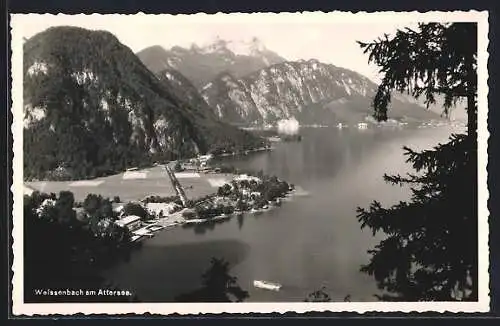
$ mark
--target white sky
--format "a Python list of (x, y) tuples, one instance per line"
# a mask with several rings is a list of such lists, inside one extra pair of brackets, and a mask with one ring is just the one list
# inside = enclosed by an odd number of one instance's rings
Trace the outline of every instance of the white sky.
[(371, 41), (386, 33), (393, 34), (398, 27), (415, 26), (414, 21), (405, 21), (405, 19), (378, 19), (370, 23), (363, 19), (333, 19), (325, 15), (322, 19), (315, 18), (299, 17), (293, 14), (268, 16), (247, 15), (240, 17), (233, 15), (214, 16), (204, 15), (196, 17), (192, 15), (164, 16), (86, 15), (38, 15), (22, 16), (21, 28), (23, 37), (28, 38), (52, 26), (70, 25), (96, 30), (106, 30), (116, 35), (121, 42), (136, 52), (153, 45), (160, 45), (168, 49), (176, 45), (187, 47), (194, 43), (201, 45), (208, 43), (217, 37), (230, 41), (249, 40), (254, 36), (260, 39), (268, 49), (272, 50), (289, 60), (309, 59), (315, 58), (323, 62), (354, 70), (377, 82), (381, 79), (377, 78), (377, 67), (367, 63), (368, 56), (363, 54), (356, 40)]
[(288, 13), (221, 14), (211, 15), (201, 13), (190, 15), (121, 15), (117, 14), (109, 15), (94, 14), (88, 15), (14, 14), (10, 25), (17, 30), (15, 34), (28, 38), (52, 26), (70, 25), (96, 30), (106, 30), (116, 35), (121, 42), (136, 52), (153, 45), (160, 45), (168, 49), (176, 45), (188, 47), (193, 43), (203, 46), (218, 37), (230, 41), (247, 41), (254, 37), (259, 38), (267, 48), (290, 60), (308, 59), (315, 58), (323, 62), (357, 71), (376, 82), (380, 81), (377, 71), (378, 67), (367, 64), (368, 56), (363, 53), (356, 41), (372, 41), (385, 33), (394, 34), (397, 29), (416, 26), (420, 22), (486, 21), (486, 12), (456, 12), (395, 12), (360, 13), (338, 12), (324, 13), (320, 12)]

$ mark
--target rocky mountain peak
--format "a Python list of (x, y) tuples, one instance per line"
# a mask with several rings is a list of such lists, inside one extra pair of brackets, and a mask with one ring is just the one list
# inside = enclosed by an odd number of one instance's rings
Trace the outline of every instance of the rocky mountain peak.
[(221, 39), (218, 35), (214, 40), (207, 44), (202, 47), (201, 48), (201, 52), (204, 53), (216, 53), (227, 54), (227, 52), (231, 52), (228, 48), (228, 41)]
[(256, 37), (246, 40), (226, 40), (218, 36), (204, 45), (193, 44), (188, 48), (184, 48), (177, 46), (160, 54), (155, 47), (146, 48), (137, 54), (140, 59), (152, 72), (157, 73), (167, 68), (173, 68), (177, 70), (191, 81), (196, 87), (200, 89), (217, 76), (221, 71), (228, 71), (238, 78), (276, 63), (285, 62), (285, 59), (274, 52), (266, 48), (263, 43)]
[[(224, 121), (233, 123), (266, 124), (292, 117), (305, 124), (322, 124), (353, 123), (361, 121), (372, 114), (371, 103), (378, 86), (367, 78), (353, 71), (320, 62), (316, 59), (291, 61), (275, 64), (239, 78), (226, 74), (219, 75), (202, 89), (202, 95), (214, 110), (215, 114)], [(399, 97), (394, 97), (392, 105), (397, 109), (391, 111), (395, 117), (404, 120), (408, 118), (436, 118), (437, 116), (414, 103), (400, 101)]]

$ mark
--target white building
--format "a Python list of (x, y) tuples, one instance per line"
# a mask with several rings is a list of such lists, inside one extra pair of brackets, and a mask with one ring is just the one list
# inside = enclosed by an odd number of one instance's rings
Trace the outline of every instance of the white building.
[(267, 138), (270, 142), (280, 142), (281, 140), (281, 138), (280, 137), (272, 136)]
[(209, 154), (207, 155), (201, 155), (197, 158), (201, 161), (206, 161), (204, 162), (211, 160), (213, 158), (213, 154)]
[(367, 129), (368, 126), (367, 123), (361, 122), (362, 123), (358, 123), (358, 129)]
[(121, 215), (123, 213), (124, 205), (125, 204), (119, 203), (112, 203), (112, 208), (113, 212), (118, 213), (116, 214)]
[(133, 231), (141, 227), (141, 219), (139, 216), (133, 215), (129, 215), (115, 221), (115, 225), (116, 224), (121, 227), (125, 227), (129, 229), (131, 231)]
[(252, 181), (252, 180), (258, 182), (262, 181), (258, 178), (253, 176), (250, 176), (246, 174), (241, 174), (234, 177), (233, 180), (238, 181), (245, 181), (243, 180)]

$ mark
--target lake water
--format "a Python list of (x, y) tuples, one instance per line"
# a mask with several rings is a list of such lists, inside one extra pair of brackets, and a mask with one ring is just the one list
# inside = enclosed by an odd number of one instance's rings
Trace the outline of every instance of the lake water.
[[(249, 301), (303, 301), (307, 294), (324, 286), (332, 299), (341, 301), (348, 293), (353, 301), (372, 301), (378, 291), (373, 278), (359, 271), (361, 265), (369, 261), (367, 252), (382, 238), (373, 236), (370, 230), (361, 230), (356, 217), (356, 206), (367, 207), (374, 199), (387, 205), (408, 198), (408, 190), (386, 184), (382, 178), (384, 173), (403, 173), (409, 170), (402, 152), (403, 145), (423, 149), (445, 141), (451, 133), (450, 127), (424, 129), (359, 129), (311, 128), (301, 129), (302, 142), (276, 143), (276, 150), (226, 161), (238, 167), (263, 171), (291, 182), (308, 192), (309, 196), (299, 196), (277, 208), (258, 215), (249, 214), (212, 225), (200, 225), (188, 228), (182, 227), (158, 233), (154, 238), (145, 241), (142, 247), (133, 253), (130, 260), (106, 272), (106, 276), (112, 279), (122, 288), (131, 290), (143, 301), (172, 301), (175, 295), (199, 288), (201, 274), (208, 268), (212, 257), (223, 258), (232, 265), (231, 274), (237, 277), (239, 285), (250, 293)], [(252, 287), (254, 279), (280, 282), (284, 287), (278, 292), (268, 291)]]

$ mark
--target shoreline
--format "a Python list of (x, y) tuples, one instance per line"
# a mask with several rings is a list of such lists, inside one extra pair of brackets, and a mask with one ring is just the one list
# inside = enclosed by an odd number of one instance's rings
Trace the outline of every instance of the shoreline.
[(196, 159), (200, 156), (213, 155), (213, 159), (215, 160), (228, 157), (244, 156), (250, 153), (256, 153), (260, 152), (271, 151), (275, 148), (269, 145), (268, 146), (253, 148), (252, 149), (236, 151), (232, 152), (215, 154), (211, 153), (204, 154), (200, 154), (194, 157), (189, 157), (179, 158), (175, 160), (171, 160), (163, 163), (157, 162), (153, 162), (149, 164), (140, 165), (133, 167), (129, 167), (122, 171), (115, 171), (112, 173), (106, 173), (99, 176), (88, 177), (84, 178), (64, 178), (59, 180), (57, 179), (35, 179), (37, 178), (29, 179), (23, 179), (23, 183), (25, 187), (30, 187), (29, 183), (30, 184), (52, 182), (70, 182), (89, 181), (87, 182), (95, 181), (99, 179), (106, 178), (115, 177), (126, 172), (132, 172), (144, 170), (153, 168), (159, 166), (163, 165), (167, 165), (173, 162), (180, 161), (187, 161), (192, 159)]
[(269, 203), (267, 208), (255, 209), (250, 209), (242, 211), (236, 211), (232, 213), (218, 215), (211, 218), (204, 218), (206, 219), (199, 218), (187, 219), (182, 216), (182, 213), (186, 208), (180, 211), (174, 213), (167, 217), (156, 219), (151, 223), (140, 228), (139, 230), (156, 226), (161, 226), (158, 230), (151, 231), (153, 236), (144, 235), (134, 241), (143, 241), (153, 237), (158, 233), (165, 231), (171, 230), (177, 227), (188, 225), (196, 225), (219, 221), (229, 220), (235, 217), (247, 214), (260, 214), (280, 207), (283, 203), (292, 201), (295, 197), (308, 196), (308, 192), (299, 187), (298, 187), (286, 193), (284, 197), (279, 197), (280, 204), (273, 203)]
[[(42, 179), (23, 179), (23, 183), (25, 187), (30, 187), (31, 184), (46, 182), (64, 182), (93, 181), (104, 178), (114, 177), (127, 171), (131, 171), (149, 169), (161, 165), (168, 164), (173, 161), (183, 161), (193, 159), (193, 157), (186, 157), (164, 163), (155, 162), (145, 165), (140, 165), (136, 167), (132, 167), (128, 168), (124, 171), (115, 171), (112, 173), (106, 173), (102, 175), (93, 177), (79, 178), (49, 179), (46, 178)], [(213, 160), (230, 157), (243, 156), (253, 153), (272, 151), (276, 148), (269, 144), (267, 147), (261, 147), (225, 153), (213, 154), (205, 154), (208, 155), (213, 155)], [(432, 129), (446, 127), (450, 127), (462, 130), (465, 124), (461, 121), (457, 120), (456, 121), (435, 123), (436, 122), (419, 122), (414, 125), (417, 129)], [(300, 128), (310, 128), (315, 129), (330, 128), (334, 129), (357, 128), (357, 123), (350, 126), (347, 123), (344, 127), (339, 128), (335, 125), (308, 124), (300, 125)], [(398, 125), (393, 125), (381, 123), (373, 123), (369, 123), (372, 127), (379, 128), (383, 127), (394, 128)], [(264, 131), (272, 130), (274, 128), (254, 127), (241, 128), (245, 130)], [(281, 139), (278, 141), (270, 141), (270, 143), (281, 142), (286, 142)], [(262, 137), (268, 140), (274, 137)]]
[[(245, 173), (236, 169), (229, 171), (221, 171), (222, 166), (216, 163), (205, 170), (196, 169), (192, 171), (196, 178), (186, 179), (182, 183), (183, 188), (189, 192), (188, 198), (192, 203), (179, 210), (160, 218), (155, 211), (148, 212), (149, 218), (133, 228), (129, 228), (132, 237), (131, 242), (135, 243), (155, 236), (158, 232), (168, 230), (178, 226), (207, 223), (224, 220), (245, 214), (259, 214), (278, 207), (284, 202), (289, 201), (298, 193), (296, 187), (275, 177), (260, 175), (258, 178), (254, 171)], [(165, 164), (154, 163), (151, 167), (141, 168), (130, 168), (123, 172), (106, 177), (95, 178), (88, 180), (51, 181), (43, 182), (24, 182), (25, 190), (38, 191), (45, 193), (55, 193), (62, 190), (72, 192), (75, 197), (75, 201), (81, 204), (85, 195), (94, 194), (110, 199), (114, 196), (123, 199), (119, 204), (125, 204), (136, 202), (145, 208), (148, 202), (143, 200), (149, 196), (168, 197), (175, 195), (157, 191), (170, 187), (170, 182), (164, 180), (164, 173), (162, 167), (179, 161), (171, 161)], [(151, 184), (147, 185), (141, 185), (142, 189), (133, 189), (127, 188), (128, 196), (124, 196), (116, 191), (123, 188), (124, 183), (138, 179), (143, 179), (152, 174)], [(238, 152), (213, 155), (210, 159), (218, 159), (229, 156), (238, 156), (256, 152), (273, 151), (271, 145)], [(267, 187), (262, 190), (258, 190), (254, 198), (255, 186), (249, 186), (248, 181), (253, 179), (265, 183)], [(282, 189), (280, 194), (268, 196), (267, 192), (276, 187), (283, 186), (282, 182), (289, 190)], [(225, 194), (218, 194), (219, 188), (233, 184), (236, 192), (232, 190)], [(150, 193), (144, 197), (137, 197), (146, 187)], [(242, 176), (247, 185), (234, 184), (235, 179), (242, 183)], [(221, 185), (215, 186), (212, 181), (221, 181)], [(193, 159), (201, 160), (203, 156), (198, 156)], [(134, 178), (127, 176), (134, 174)], [(242, 201), (243, 207), (239, 206)], [(209, 198), (207, 203), (205, 198)]]

